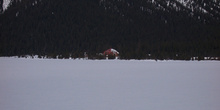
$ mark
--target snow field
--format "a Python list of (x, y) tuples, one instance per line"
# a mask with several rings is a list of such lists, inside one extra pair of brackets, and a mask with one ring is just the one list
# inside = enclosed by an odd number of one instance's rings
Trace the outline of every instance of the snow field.
[(10, 58), (0, 58), (0, 110), (219, 110), (220, 106), (220, 79), (220, 61), (148, 61), (141, 60), (139, 61), (133, 60), (82, 60), (34, 59)]

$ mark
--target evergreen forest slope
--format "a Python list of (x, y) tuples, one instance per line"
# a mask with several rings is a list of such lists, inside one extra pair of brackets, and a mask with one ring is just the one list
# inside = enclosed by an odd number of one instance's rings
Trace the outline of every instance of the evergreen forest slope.
[(1, 6), (0, 23), (0, 56), (40, 55), (45, 56), (45, 55), (53, 57), (59, 55), (66, 57), (70, 56), (76, 58), (84, 56), (84, 52), (88, 53), (89, 57), (95, 58), (97, 53), (101, 53), (108, 48), (114, 48), (120, 52), (120, 58), (125, 59), (144, 59), (148, 58), (157, 59), (177, 59), (188, 60), (192, 57), (220, 57), (220, 2), (216, 0), (192, 0), (189, 2), (178, 0), (101, 0), (22, 0), (20, 1), (14, 0), (8, 8), (9, 9), (3, 11)]

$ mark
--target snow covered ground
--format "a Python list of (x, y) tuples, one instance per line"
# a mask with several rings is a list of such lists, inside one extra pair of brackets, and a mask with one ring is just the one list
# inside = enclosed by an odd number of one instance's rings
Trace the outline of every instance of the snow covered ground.
[(5, 58), (0, 58), (0, 110), (220, 110), (220, 61), (142, 61), (138, 61), (132, 60), (128, 61), (122, 60), (93, 60), (61, 60), (39, 59)]

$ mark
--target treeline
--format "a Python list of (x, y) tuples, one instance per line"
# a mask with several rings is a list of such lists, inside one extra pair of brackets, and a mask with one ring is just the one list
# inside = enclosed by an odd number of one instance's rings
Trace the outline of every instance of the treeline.
[(114, 10), (108, 10), (100, 4), (99, 0), (41, 0), (36, 3), (35, 0), (23, 0), (20, 2), (14, 2), (7, 11), (0, 15), (0, 56), (15, 56), (32, 55), (49, 56), (55, 59), (58, 55), (62, 58), (66, 58), (70, 57), (75, 58), (83, 58), (86, 51), (91, 59), (98, 58), (97, 53), (101, 53), (106, 50), (112, 47), (119, 51), (121, 59), (174, 59), (189, 60), (194, 56), (199, 58), (210, 57), (220, 57), (220, 21), (204, 15), (203, 16), (198, 13), (201, 17), (200, 21), (198, 18), (189, 16), (186, 11), (178, 12), (174, 10), (164, 11), (154, 9), (151, 4), (144, 4), (147, 6), (152, 8), (153, 12), (151, 13), (140, 11), (141, 2), (136, 1), (133, 7), (129, 7), (118, 4), (119, 5), (118, 10), (124, 13), (120, 13)]

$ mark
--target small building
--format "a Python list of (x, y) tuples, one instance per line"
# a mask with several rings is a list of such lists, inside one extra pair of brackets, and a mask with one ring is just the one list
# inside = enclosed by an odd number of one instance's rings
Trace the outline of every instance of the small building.
[(115, 57), (110, 59), (112, 59), (116, 58), (116, 60), (119, 56), (119, 52), (116, 50), (112, 48), (109, 49), (103, 52), (103, 55), (107, 57), (105, 58), (108, 59), (108, 57)]

